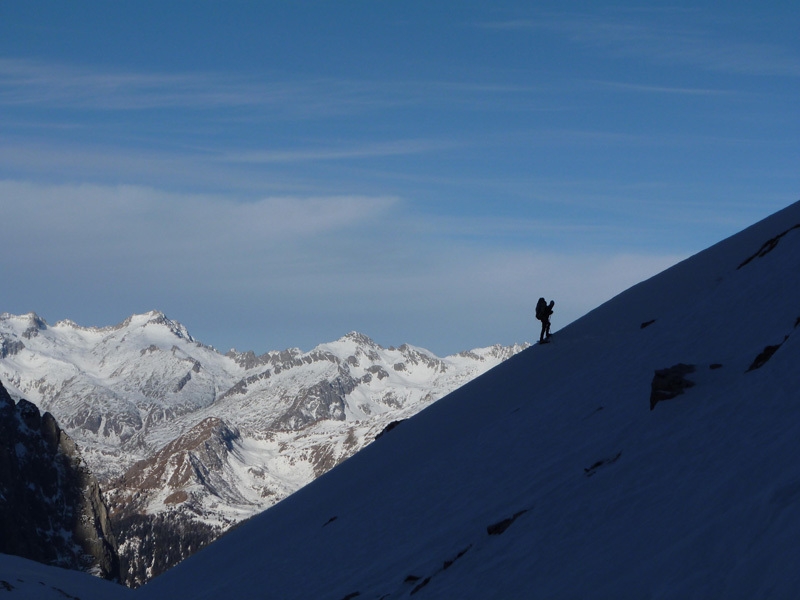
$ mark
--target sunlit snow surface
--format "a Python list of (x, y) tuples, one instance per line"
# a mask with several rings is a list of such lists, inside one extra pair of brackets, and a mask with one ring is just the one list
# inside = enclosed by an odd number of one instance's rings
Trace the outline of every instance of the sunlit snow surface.
[[(799, 203), (618, 296), (555, 335), (551, 344), (527, 349), (403, 423), (349, 460), (134, 593), (141, 599), (194, 598), (358, 599), (435, 598), (788, 598), (800, 596), (800, 294), (800, 226)], [(649, 408), (653, 371), (680, 363), (695, 365), (694, 384), (681, 395)], [(750, 369), (768, 346), (779, 346), (763, 367)]]

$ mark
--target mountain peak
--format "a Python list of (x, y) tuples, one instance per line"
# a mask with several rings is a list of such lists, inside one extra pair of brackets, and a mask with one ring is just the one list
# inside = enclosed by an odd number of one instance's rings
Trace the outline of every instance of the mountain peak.
[(23, 316), (30, 322), (32, 326), (35, 326), (41, 330), (46, 329), (47, 325), (46, 321), (42, 318), (35, 312), (30, 312)]
[(28, 328), (35, 328), (41, 330), (47, 329), (47, 322), (35, 312), (31, 312), (21, 315), (16, 315), (6, 312), (0, 314), (0, 321), (12, 321), (16, 320), (24, 323), (30, 327)]
[(55, 327), (64, 327), (79, 330), (86, 329), (70, 319), (63, 319), (56, 322)]
[(130, 327), (145, 327), (151, 325), (157, 325), (166, 327), (172, 334), (179, 338), (184, 339), (190, 342), (195, 342), (194, 338), (191, 336), (185, 326), (178, 322), (170, 319), (163, 312), (156, 310), (152, 310), (145, 313), (132, 315), (114, 328), (119, 329)]
[(367, 346), (373, 348), (379, 347), (371, 338), (364, 334), (355, 331), (351, 331), (341, 338), (339, 341), (350, 341), (354, 342), (359, 345), (363, 346)]
[(33, 311), (23, 315), (14, 315), (6, 312), (0, 315), (0, 321), (7, 323), (11, 330), (15, 330), (25, 338), (30, 339), (39, 335), (40, 332), (49, 329), (46, 321)]

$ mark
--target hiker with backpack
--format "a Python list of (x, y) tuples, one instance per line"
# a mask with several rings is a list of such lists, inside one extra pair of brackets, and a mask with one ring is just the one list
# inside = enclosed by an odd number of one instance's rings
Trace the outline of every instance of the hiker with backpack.
[(550, 316), (553, 312), (554, 302), (552, 299), (549, 304), (548, 304), (544, 298), (540, 297), (537, 303), (535, 315), (537, 320), (541, 321), (542, 325), (539, 342), (544, 343), (548, 340), (551, 335), (550, 330), (551, 323), (550, 322)]

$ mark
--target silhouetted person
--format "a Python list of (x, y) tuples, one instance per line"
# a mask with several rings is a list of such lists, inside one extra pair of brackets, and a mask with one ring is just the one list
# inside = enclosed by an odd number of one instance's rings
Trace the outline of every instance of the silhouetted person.
[(553, 313), (554, 301), (551, 300), (549, 305), (543, 297), (540, 297), (536, 306), (536, 318), (542, 322), (542, 326), (540, 336), (540, 343), (544, 342), (551, 336), (550, 329), (551, 324), (550, 320), (550, 316)]

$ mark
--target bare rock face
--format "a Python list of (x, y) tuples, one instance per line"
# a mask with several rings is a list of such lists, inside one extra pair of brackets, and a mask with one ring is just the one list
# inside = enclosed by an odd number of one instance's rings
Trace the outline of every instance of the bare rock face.
[(694, 373), (697, 368), (693, 365), (689, 365), (680, 363), (669, 368), (657, 370), (651, 383), (650, 410), (654, 409), (656, 404), (661, 401), (671, 399), (683, 393), (685, 389), (689, 388), (695, 385), (693, 381), (686, 379), (686, 375)]
[(292, 399), (291, 404), (284, 414), (279, 417), (273, 424), (273, 429), (281, 431), (295, 431), (322, 420), (345, 421), (345, 397), (357, 387), (358, 383), (346, 371), (340, 371), (339, 375), (331, 381), (327, 380), (314, 384)]
[[(224, 476), (234, 442), (239, 439), (239, 432), (218, 418), (211, 417), (204, 420), (184, 434), (172, 441), (150, 458), (136, 463), (121, 477), (110, 483), (111, 489), (108, 494), (112, 521), (120, 535), (120, 554), (124, 583), (130, 587), (138, 587), (151, 578), (165, 571), (215, 539), (224, 532), (221, 527), (208, 525), (192, 517), (203, 514), (202, 498), (212, 496), (222, 501), (245, 502)], [(163, 512), (155, 514), (148, 511), (148, 504), (161, 502), (166, 507)]]
[(119, 563), (115, 542), (97, 480), (84, 464), (73, 440), (63, 432), (52, 415), (46, 412), (42, 415), (36, 406), (23, 399), (16, 404), (0, 382), (0, 553), (16, 555), (52, 565), (91, 572), (108, 579), (119, 579)]
[(215, 494), (223, 494), (224, 482), (214, 480), (214, 474), (219, 471), (227, 461), (227, 455), (232, 448), (232, 442), (239, 437), (238, 431), (230, 428), (219, 418), (209, 417), (181, 436), (172, 441), (150, 458), (136, 463), (119, 480), (114, 482), (114, 487), (135, 490), (138, 496), (152, 492), (158, 493), (183, 491), (192, 486), (211, 488)]

